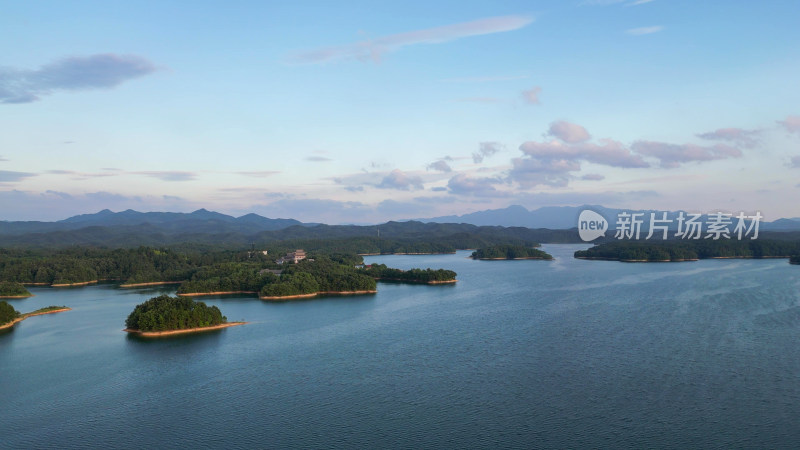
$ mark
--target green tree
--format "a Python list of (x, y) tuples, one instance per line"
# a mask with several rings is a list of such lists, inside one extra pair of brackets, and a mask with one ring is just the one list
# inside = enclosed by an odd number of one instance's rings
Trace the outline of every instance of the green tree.
[(8, 323), (19, 317), (19, 312), (14, 309), (8, 302), (4, 301), (0, 301), (0, 325)]

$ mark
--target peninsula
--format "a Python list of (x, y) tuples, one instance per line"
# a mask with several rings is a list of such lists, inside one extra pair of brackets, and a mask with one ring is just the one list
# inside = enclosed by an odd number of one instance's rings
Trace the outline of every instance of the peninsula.
[(65, 306), (50, 306), (33, 311), (33, 312), (21, 314), (17, 311), (6, 301), (0, 301), (0, 329), (4, 329), (9, 328), (22, 321), (30, 317), (67, 311), (72, 309)]

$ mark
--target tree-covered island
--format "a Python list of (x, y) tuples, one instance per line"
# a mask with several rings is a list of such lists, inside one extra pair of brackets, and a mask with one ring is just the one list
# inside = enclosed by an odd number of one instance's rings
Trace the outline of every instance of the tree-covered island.
[(63, 306), (50, 306), (38, 309), (29, 313), (21, 314), (6, 301), (0, 301), (0, 329), (10, 328), (17, 323), (34, 316), (56, 313), (70, 310), (70, 308)]
[(544, 260), (553, 260), (552, 255), (536, 248), (529, 247), (518, 245), (496, 245), (498, 246), (483, 247), (472, 253), (471, 258), (478, 260), (523, 260), (527, 259)]
[(364, 267), (363, 272), (369, 276), (376, 280), (414, 283), (437, 284), (455, 283), (457, 274), (453, 270), (439, 269), (425, 269), (413, 268), (408, 270), (404, 270), (387, 267), (385, 264), (372, 264)]
[(800, 254), (800, 242), (791, 240), (720, 240), (704, 240), (670, 241), (616, 241), (600, 244), (585, 250), (581, 250), (574, 253), (574, 258), (585, 259), (612, 260), (626, 262), (670, 262), (693, 261), (700, 259), (721, 258), (788, 258), (792, 255)]
[(25, 298), (33, 296), (21, 283), (10, 281), (2, 281), (0, 284), (0, 298)]
[(205, 303), (182, 297), (172, 297), (168, 295), (162, 295), (150, 299), (136, 306), (125, 321), (126, 328), (124, 331), (148, 337), (205, 331), (243, 324), (246, 322), (228, 322), (226, 318), (216, 306), (207, 306)]
[(795, 256), (791, 256), (789, 260), (790, 264), (796, 265), (800, 265), (800, 255), (793, 255)]

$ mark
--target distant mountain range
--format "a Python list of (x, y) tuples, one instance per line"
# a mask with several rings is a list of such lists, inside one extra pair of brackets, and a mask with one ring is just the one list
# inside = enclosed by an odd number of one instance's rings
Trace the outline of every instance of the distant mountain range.
[[(107, 210), (92, 214), (85, 214), (54, 222), (23, 221), (19, 222), (0, 221), (0, 246), (24, 246), (59, 247), (78, 245), (125, 247), (142, 245), (153, 246), (181, 244), (224, 245), (233, 247), (281, 240), (340, 239), (357, 237), (420, 240), (449, 239), (453, 234), (480, 235), (485, 242), (492, 236), (512, 235), (533, 242), (554, 243), (581, 242), (575, 230), (580, 212), (588, 208), (604, 216), (613, 230), (620, 210), (596, 205), (586, 205), (578, 207), (546, 207), (531, 211), (516, 205), (506, 208), (476, 212), (459, 216), (446, 216), (414, 221), (388, 222), (384, 224), (363, 226), (304, 223), (293, 219), (272, 219), (253, 214), (235, 217), (202, 209), (189, 213), (121, 211), (117, 213)], [(759, 230), (775, 239), (800, 239), (800, 217), (761, 223)], [(647, 233), (650, 211), (627, 211), (644, 213), (642, 231)]]
[[(643, 213), (644, 224), (648, 225), (651, 212), (656, 213), (656, 217), (660, 218), (664, 210), (635, 210), (607, 208), (599, 205), (565, 206), (544, 207), (534, 210), (529, 210), (519, 205), (513, 205), (506, 208), (481, 211), (462, 215), (445, 216), (422, 219), (414, 219), (422, 222), (445, 223), (464, 223), (482, 226), (516, 226), (536, 229), (543, 228), (556, 230), (576, 228), (581, 211), (588, 209), (598, 213), (608, 221), (610, 229), (615, 229), (618, 214), (624, 211), (630, 213)], [(769, 231), (800, 231), (800, 218), (784, 218), (769, 222), (760, 222), (760, 230)], [(668, 218), (674, 219), (679, 211), (668, 211)], [(702, 215), (700, 221), (706, 221), (709, 217)]]
[(25, 221), (15, 222), (0, 222), (0, 235), (16, 235), (32, 233), (45, 233), (57, 231), (71, 231), (93, 226), (106, 227), (128, 227), (148, 225), (153, 229), (163, 232), (202, 233), (228, 233), (233, 232), (247, 234), (282, 229), (296, 225), (309, 225), (293, 219), (270, 219), (252, 213), (239, 217), (235, 217), (202, 209), (189, 213), (157, 212), (140, 212), (129, 210), (115, 213), (107, 209), (94, 214), (85, 214), (54, 222)]
[[(319, 247), (321, 242), (356, 238), (379, 244), (394, 241), (405, 243), (429, 242), (456, 247), (460, 245), (485, 245), (497, 242), (578, 242), (578, 234), (571, 230), (532, 230), (520, 227), (481, 227), (469, 224), (422, 223), (417, 221), (393, 222), (369, 226), (312, 224), (290, 219), (269, 219), (252, 213), (238, 218), (202, 209), (191, 213), (139, 212), (130, 210), (117, 213), (105, 210), (95, 214), (86, 214), (55, 222), (0, 222), (0, 247), (31, 247), (60, 248), (78, 245), (84, 246), (119, 247), (189, 245), (195, 247), (209, 246), (236, 249), (253, 245), (262, 246), (274, 241), (282, 241), (289, 245)], [(341, 251), (354, 247), (350, 243), (343, 246)]]

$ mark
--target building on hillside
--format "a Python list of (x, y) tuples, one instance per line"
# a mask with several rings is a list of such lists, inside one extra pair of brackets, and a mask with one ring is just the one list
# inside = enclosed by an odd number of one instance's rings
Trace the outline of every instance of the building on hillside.
[(302, 260), (306, 259), (306, 254), (303, 249), (298, 249), (293, 252), (289, 252), (283, 257), (277, 260), (276, 263), (280, 264), (287, 263), (297, 263)]

